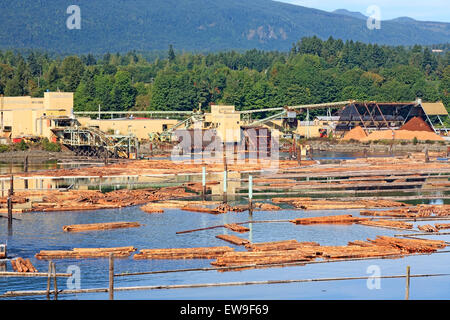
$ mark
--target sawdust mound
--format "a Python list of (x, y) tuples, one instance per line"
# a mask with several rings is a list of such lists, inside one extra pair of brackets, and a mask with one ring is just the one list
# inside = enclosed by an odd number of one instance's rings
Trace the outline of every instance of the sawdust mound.
[(394, 130), (394, 137), (392, 130), (385, 130), (381, 131), (375, 131), (370, 134), (365, 138), (360, 141), (392, 140), (394, 138), (394, 140), (413, 140), (416, 136), (417, 140), (423, 141), (427, 140), (434, 141), (442, 141), (445, 139), (440, 136), (434, 133), (435, 132), (419, 131), (398, 130)]
[(432, 132), (434, 133), (433, 129), (422, 119), (418, 117), (414, 117), (401, 127), (399, 130), (418, 131), (423, 131)]
[(359, 126), (357, 126), (345, 134), (345, 135), (342, 140), (353, 140), (362, 141), (360, 140), (367, 137), (367, 136), (364, 130)]

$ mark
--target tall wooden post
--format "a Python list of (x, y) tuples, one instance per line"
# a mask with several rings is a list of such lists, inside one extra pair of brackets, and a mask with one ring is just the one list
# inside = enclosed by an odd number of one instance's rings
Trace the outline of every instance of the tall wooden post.
[(253, 189), (253, 180), (252, 175), (249, 175), (249, 187), (248, 185), (249, 191), (249, 196), (248, 194), (249, 200), (249, 214), (252, 215), (253, 211), (252, 205)]
[(24, 172), (28, 172), (28, 154), (25, 158), (24, 163)]
[(56, 269), (55, 264), (53, 261), (52, 264), (53, 275), (54, 283), (54, 300), (57, 300), (58, 296), (57, 278), (56, 273)]
[(9, 196), (13, 196), (14, 194), (14, 178), (12, 174), (10, 177), (10, 181)]
[(410, 266), (407, 266), (406, 281), (406, 294), (405, 299), (408, 300), (409, 300), (410, 283)]
[(302, 151), (302, 147), (301, 144), (298, 144), (297, 151), (297, 157), (298, 165), (301, 166)]
[(51, 281), (52, 265), (52, 261), (49, 261), (48, 270), (47, 286), (46, 295), (47, 300), (51, 299), (50, 298), (50, 287)]
[(12, 200), (11, 196), (8, 196), (7, 201), (8, 220), (8, 227), (9, 229), (12, 228), (12, 219), (13, 221), (12, 214)]
[(114, 254), (110, 252), (109, 259), (109, 300), (114, 300)]
[(206, 168), (204, 165), (202, 168), (202, 201), (205, 201), (206, 197)]
[(225, 169), (223, 177), (223, 203), (227, 203), (227, 172)]

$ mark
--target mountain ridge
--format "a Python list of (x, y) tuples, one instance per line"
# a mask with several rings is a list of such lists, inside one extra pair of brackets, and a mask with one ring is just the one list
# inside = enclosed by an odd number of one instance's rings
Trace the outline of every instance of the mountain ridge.
[[(71, 0), (35, 0), (31, 2), (23, 0), (10, 1), (0, 0), (0, 17), (4, 26), (0, 31), (0, 48), (27, 48), (51, 50), (59, 52), (87, 53), (122, 52), (133, 50), (151, 51), (156, 50), (166, 50), (171, 43), (178, 50), (197, 51), (242, 50), (253, 49), (286, 51), (301, 38), (315, 35), (322, 39), (330, 37), (386, 45), (403, 45), (447, 43), (450, 38), (450, 23), (416, 21), (410, 23), (391, 21), (382, 21), (381, 30), (369, 30), (362, 19), (270, 0), (230, 0), (223, 2), (208, 0), (111, 0), (106, 5), (100, 0), (81, 1)], [(81, 30), (70, 30), (66, 27), (67, 9), (71, 5), (78, 5), (81, 10)]]

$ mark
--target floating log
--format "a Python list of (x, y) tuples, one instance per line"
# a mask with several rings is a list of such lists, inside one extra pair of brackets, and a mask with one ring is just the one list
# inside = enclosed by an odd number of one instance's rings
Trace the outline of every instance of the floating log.
[(211, 262), (211, 265), (221, 267), (237, 266), (242, 265), (250, 264), (259, 265), (275, 263), (285, 263), (290, 262), (309, 261), (312, 259), (311, 255), (305, 255), (303, 251), (297, 250), (290, 250), (286, 251), (273, 251), (251, 252), (228, 252), (217, 258), (216, 261)]
[(208, 208), (192, 206), (186, 206), (182, 208), (182, 210), (187, 211), (204, 213), (215, 214), (219, 214), (224, 213), (219, 211), (215, 208)]
[(436, 240), (410, 239), (403, 239), (384, 236), (379, 236), (374, 240), (367, 239), (368, 241), (379, 246), (388, 246), (398, 248), (403, 252), (409, 253), (426, 252), (434, 252), (439, 249), (445, 248), (446, 244), (445, 241)]
[(407, 229), (411, 229), (413, 228), (413, 224), (400, 221), (386, 220), (381, 219), (379, 220), (367, 220), (358, 222), (358, 224), (369, 226), (379, 227), (394, 228)]
[(154, 204), (150, 203), (146, 205), (140, 207), (141, 210), (147, 213), (164, 213), (164, 210), (160, 208), (154, 206)]
[(296, 240), (286, 240), (282, 241), (267, 242), (259, 243), (255, 243), (246, 245), (247, 250), (256, 252), (259, 251), (264, 251), (285, 250), (293, 250), (302, 249), (306, 248), (319, 246), (319, 244), (315, 242), (299, 242)]
[(234, 224), (227, 224), (223, 225), (228, 229), (235, 232), (244, 233), (250, 231), (250, 229), (246, 227), (233, 223)]
[(305, 225), (314, 224), (350, 224), (362, 221), (367, 219), (368, 218), (354, 217), (351, 215), (337, 215), (335, 216), (312, 217), (308, 218), (300, 218), (291, 220), (292, 223), (297, 224)]
[(450, 224), (435, 224), (435, 227), (440, 230), (441, 229), (450, 229)]
[(63, 231), (68, 232), (75, 232), (92, 231), (105, 230), (114, 229), (125, 228), (140, 227), (141, 225), (140, 223), (136, 222), (114, 222), (110, 223), (101, 223), (87, 224), (71, 225), (63, 226)]
[(250, 243), (250, 241), (246, 239), (243, 239), (239, 237), (233, 235), (229, 235), (221, 234), (222, 235), (217, 235), (216, 238), (226, 241), (235, 245), (245, 245)]
[(156, 249), (143, 249), (138, 253), (134, 255), (134, 259), (138, 260), (141, 259), (214, 259), (222, 255), (227, 252), (233, 251), (234, 249), (230, 247), (226, 246), (220, 247), (209, 247), (187, 248)]
[(439, 230), (435, 227), (432, 226), (428, 224), (424, 225), (422, 225), (418, 226), (418, 229), (425, 232), (439, 232)]
[(114, 257), (122, 258), (120, 257), (128, 257), (133, 252), (137, 249), (133, 247), (115, 247), (113, 248), (75, 248), (71, 250), (42, 250), (37, 254), (35, 256), (36, 258), (41, 260), (62, 259), (74, 259), (93, 258), (97, 258), (108, 257), (110, 253), (114, 253)]

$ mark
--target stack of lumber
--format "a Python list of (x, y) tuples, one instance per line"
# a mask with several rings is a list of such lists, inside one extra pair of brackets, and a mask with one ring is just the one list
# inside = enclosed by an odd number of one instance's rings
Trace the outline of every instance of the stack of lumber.
[(220, 247), (209, 247), (187, 248), (181, 248), (159, 249), (143, 249), (138, 253), (134, 255), (134, 259), (138, 260), (141, 259), (214, 259), (222, 255), (227, 252), (233, 251), (234, 249), (230, 247), (226, 246)]
[(227, 224), (223, 225), (228, 229), (235, 232), (244, 233), (250, 231), (250, 229), (246, 227), (233, 223), (231, 224)]
[(217, 235), (216, 238), (226, 241), (235, 245), (245, 245), (250, 243), (250, 241), (246, 239), (243, 239), (239, 237), (233, 235), (229, 235), (221, 234), (222, 235)]
[(250, 252), (229, 252), (217, 258), (216, 261), (211, 262), (212, 266), (223, 267), (237, 266), (248, 265), (260, 265), (264, 264), (285, 263), (294, 262), (309, 261), (313, 258), (312, 255), (306, 255), (303, 251), (299, 250), (287, 250), (285, 251), (272, 251)]
[(37, 270), (32, 264), (29, 259), (24, 260), (24, 259), (20, 257), (13, 260), (11, 260), (11, 264), (14, 271), (24, 273), (29, 272), (33, 273), (37, 272)]
[(418, 226), (418, 229), (425, 232), (439, 232), (439, 230), (435, 227), (432, 226), (428, 224), (424, 225), (422, 225)]
[(394, 228), (407, 229), (411, 229), (413, 228), (413, 224), (400, 221), (386, 220), (380, 219), (378, 220), (367, 220), (358, 222), (359, 224), (369, 226), (379, 227)]
[[(296, 240), (285, 240), (283, 241), (277, 241), (271, 242), (257, 243), (249, 244), (245, 246), (247, 250), (254, 252), (263, 251), (270, 251), (291, 250), (310, 249), (310, 247), (315, 247), (319, 246), (319, 244), (315, 242), (299, 242)], [(313, 251), (317, 248), (312, 248)]]
[(313, 217), (307, 218), (299, 218), (291, 220), (289, 221), (295, 224), (307, 225), (312, 224), (350, 224), (360, 222), (367, 219), (367, 218), (358, 217), (354, 217), (351, 215), (338, 215), (334, 216)]
[(110, 253), (114, 254), (114, 257), (128, 257), (132, 252), (136, 251), (136, 248), (129, 246), (131, 247), (100, 248), (75, 248), (71, 250), (42, 250), (37, 254), (35, 256), (36, 258), (41, 260), (62, 259), (75, 259), (92, 258), (96, 258), (109, 257)]
[(384, 236), (378, 236), (375, 240), (368, 239), (368, 241), (378, 246), (387, 246), (396, 248), (400, 249), (404, 253), (425, 253), (434, 252), (439, 249), (447, 247), (445, 241), (435, 240), (409, 239), (403, 239)]
[(126, 228), (139, 227), (142, 225), (137, 222), (113, 222), (111, 223), (99, 223), (87, 224), (71, 225), (63, 226), (63, 231), (68, 232), (76, 232), (91, 231), (106, 230), (113, 229)]
[(435, 226), (438, 230), (443, 229), (450, 229), (450, 224), (435, 224)]

